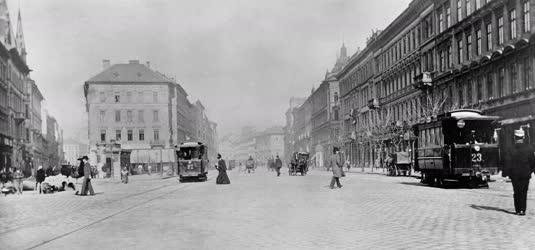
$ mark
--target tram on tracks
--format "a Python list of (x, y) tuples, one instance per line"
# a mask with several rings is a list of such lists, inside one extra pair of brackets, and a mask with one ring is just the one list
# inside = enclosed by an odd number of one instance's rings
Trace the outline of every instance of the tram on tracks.
[(414, 159), (414, 169), (421, 172), (421, 182), (434, 186), (442, 186), (445, 181), (454, 181), (466, 183), (473, 188), (483, 185), (487, 185), (490, 175), (497, 173), (500, 159), (496, 131), (499, 117), (482, 115), (481, 111), (464, 109), (448, 112), (438, 116), (436, 120), (414, 125), (413, 130), (418, 139), (415, 146)]

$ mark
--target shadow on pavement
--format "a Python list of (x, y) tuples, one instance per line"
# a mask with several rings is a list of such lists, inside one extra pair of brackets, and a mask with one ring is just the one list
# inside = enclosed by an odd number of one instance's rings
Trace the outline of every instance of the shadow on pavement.
[(487, 206), (482, 206), (471, 204), (470, 207), (477, 210), (488, 210), (492, 211), (503, 212), (509, 214), (515, 214), (515, 213), (508, 210), (507, 210), (500, 208), (493, 207)]

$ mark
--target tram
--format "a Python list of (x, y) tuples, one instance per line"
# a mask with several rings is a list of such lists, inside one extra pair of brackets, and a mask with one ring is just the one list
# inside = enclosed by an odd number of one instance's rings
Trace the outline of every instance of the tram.
[(458, 181), (466, 183), (473, 188), (487, 184), (489, 177), (498, 171), (499, 159), (499, 148), (495, 131), (499, 117), (482, 115), (481, 111), (464, 109), (448, 112), (438, 116), (436, 120), (414, 125), (413, 130), (418, 139), (415, 146), (414, 163), (414, 169), (421, 172), (422, 182), (433, 186), (442, 186), (445, 181)]

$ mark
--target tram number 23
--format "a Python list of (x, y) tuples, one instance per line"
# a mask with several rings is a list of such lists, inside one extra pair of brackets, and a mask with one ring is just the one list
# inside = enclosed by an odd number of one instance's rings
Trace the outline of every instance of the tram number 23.
[(482, 154), (480, 153), (473, 153), (472, 152), (471, 157), (472, 162), (477, 162), (475, 163), (482, 162)]

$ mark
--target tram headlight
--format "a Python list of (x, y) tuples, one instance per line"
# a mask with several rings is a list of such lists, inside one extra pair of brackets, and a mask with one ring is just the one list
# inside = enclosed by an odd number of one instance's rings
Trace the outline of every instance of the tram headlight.
[(474, 150), (477, 152), (481, 151), (480, 150), (480, 146), (476, 145), (475, 147), (474, 145)]
[(465, 127), (465, 121), (463, 120), (459, 120), (457, 123), (457, 127), (461, 129)]

